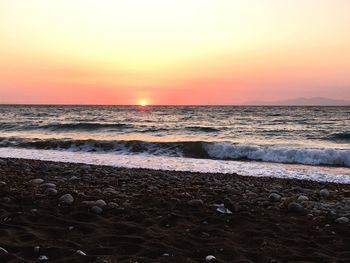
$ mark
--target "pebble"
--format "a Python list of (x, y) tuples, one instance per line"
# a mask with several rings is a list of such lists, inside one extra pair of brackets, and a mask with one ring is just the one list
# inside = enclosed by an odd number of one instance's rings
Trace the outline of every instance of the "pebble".
[(300, 202), (307, 201), (310, 199), (308, 197), (304, 195), (300, 195), (297, 200)]
[(275, 202), (279, 202), (281, 199), (281, 195), (280, 195), (276, 193), (271, 193), (268, 198), (270, 200), (268, 201)]
[(330, 195), (330, 193), (328, 189), (321, 189), (319, 193), (321, 197), (327, 199)]
[(71, 177), (67, 180), (72, 181), (80, 179), (76, 176), (73, 176)]
[(64, 194), (66, 195), (62, 195), (59, 199), (60, 204), (61, 203), (68, 204), (72, 204), (74, 201), (74, 199), (72, 195), (70, 194)]
[(77, 249), (76, 254), (78, 254), (82, 256), (87, 256), (86, 253), (85, 254), (82, 250), (78, 250)]
[(34, 248), (34, 252), (37, 253), (39, 253), (40, 249), (40, 246), (35, 246)]
[(114, 202), (109, 202), (108, 204), (108, 208), (113, 209), (115, 209), (116, 208), (120, 206), (116, 203)]
[(94, 205), (91, 209), (91, 211), (97, 214), (101, 214), (103, 211), (104, 210), (100, 207), (95, 205), (95, 207)]
[(4, 186), (8, 184), (7, 183), (3, 181), (0, 181), (0, 186)]
[(103, 206), (104, 208), (107, 204), (104, 200), (100, 199), (101, 200), (97, 200), (95, 203), (95, 205), (96, 205), (102, 208)]
[(8, 254), (8, 252), (5, 248), (1, 247), (0, 248), (0, 255), (3, 254)]
[(215, 256), (211, 255), (207, 255), (209, 256), (206, 256), (205, 260), (208, 262), (211, 262), (216, 260)]
[(200, 206), (203, 206), (204, 204), (204, 202), (200, 199), (194, 199), (187, 202), (187, 204), (191, 206), (198, 206), (196, 207)]
[(346, 217), (340, 217), (336, 219), (335, 222), (335, 223), (340, 224), (345, 224), (349, 222), (349, 219)]
[(56, 185), (52, 183), (44, 183), (39, 186), (41, 187), (52, 188), (56, 188)]
[(38, 258), (39, 261), (44, 261), (48, 260), (48, 257), (44, 255), (40, 255)]
[(292, 203), (289, 203), (288, 207), (288, 211), (295, 213), (304, 213), (305, 211), (304, 207), (301, 205), (295, 202), (290, 202)]
[(45, 194), (50, 196), (54, 196), (58, 194), (58, 191), (56, 189), (52, 188), (47, 188), (44, 193)]
[(30, 183), (36, 185), (42, 184), (44, 181), (44, 180), (40, 178), (38, 178), (31, 180)]

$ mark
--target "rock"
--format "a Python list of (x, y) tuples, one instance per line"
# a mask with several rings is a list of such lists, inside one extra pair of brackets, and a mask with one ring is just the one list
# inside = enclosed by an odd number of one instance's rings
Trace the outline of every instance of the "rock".
[(8, 252), (5, 248), (1, 247), (0, 248), (0, 255), (3, 254), (8, 254)]
[(224, 201), (224, 206), (232, 212), (238, 212), (238, 207), (231, 199), (227, 198), (225, 198)]
[(327, 199), (330, 195), (330, 193), (328, 189), (321, 189), (319, 193), (322, 198)]
[(54, 196), (58, 194), (58, 191), (56, 189), (52, 188), (47, 188), (44, 193), (45, 195)]
[(102, 208), (106, 206), (107, 204), (104, 200), (100, 199), (101, 200), (97, 200), (95, 203), (95, 205), (96, 205)]
[(3, 181), (0, 181), (0, 186), (4, 186), (8, 184), (7, 183)]
[(38, 254), (40, 250), (40, 246), (35, 246), (34, 249), (34, 253), (37, 253)]
[(300, 195), (297, 200), (300, 202), (308, 201), (310, 199), (308, 197), (304, 195)]
[(68, 179), (70, 181), (75, 181), (80, 179), (76, 176), (73, 176)]
[(288, 207), (288, 211), (294, 213), (298, 213), (300, 214), (305, 213), (305, 210), (303, 206), (295, 202), (290, 202), (292, 203), (289, 203)]
[(207, 261), (205, 262), (214, 262), (216, 260), (215, 256), (211, 255), (207, 255), (209, 256), (206, 256), (205, 260)]
[(43, 183), (44, 181), (44, 180), (40, 178), (37, 178), (30, 181), (30, 183), (34, 185), (39, 185)]
[(109, 187), (103, 190), (104, 195), (105, 194), (109, 194), (110, 195), (114, 194), (118, 194), (118, 193), (114, 188), (110, 187)]
[(95, 205), (95, 206), (92, 207), (91, 210), (93, 213), (100, 214), (104, 211), (103, 210), (101, 207)]
[(39, 186), (41, 187), (52, 188), (56, 188), (56, 185), (52, 183), (44, 183)]
[(40, 255), (38, 258), (39, 261), (47, 261), (48, 259), (48, 257), (44, 255)]
[(203, 206), (204, 204), (204, 202), (200, 199), (192, 199), (194, 200), (189, 200), (187, 203), (188, 205), (193, 206), (200, 207), (198, 206)]
[(77, 249), (76, 254), (78, 254), (82, 256), (87, 256), (86, 253), (82, 252), (84, 251), (78, 250)]
[(69, 205), (73, 203), (74, 201), (74, 199), (72, 195), (70, 194), (64, 194), (66, 195), (62, 195), (59, 199), (59, 201), (60, 203), (69, 204)]
[(275, 202), (279, 202), (281, 199), (281, 195), (280, 195), (276, 193), (271, 193), (268, 198), (270, 200), (268, 201)]
[(109, 202), (108, 205), (109, 210), (110, 209), (114, 209), (120, 206), (116, 203), (114, 202)]
[(340, 224), (345, 224), (349, 222), (349, 219), (346, 217), (340, 217), (336, 219), (335, 222), (335, 223)]

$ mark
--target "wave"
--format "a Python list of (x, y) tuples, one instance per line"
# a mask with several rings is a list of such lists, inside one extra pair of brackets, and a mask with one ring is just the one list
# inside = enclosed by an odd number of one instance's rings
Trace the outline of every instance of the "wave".
[(222, 142), (187, 141), (183, 142), (151, 142), (136, 140), (122, 140), (118, 141), (104, 140), (82, 140), (60, 139), (35, 139), (17, 138), (14, 137), (10, 138), (0, 138), (0, 147), (8, 147), (38, 149), (63, 150), (72, 151), (95, 152), (114, 152), (120, 154), (137, 154), (158, 155), (180, 157), (225, 160), (247, 160), (282, 163), (290, 163), (314, 165), (322, 165), (350, 167), (350, 150), (341, 149), (303, 148), (289, 147), (249, 145), (237, 144)]
[(350, 131), (348, 132), (337, 133), (331, 134), (329, 137), (328, 135), (328, 139), (339, 141), (350, 141)]
[(40, 125), (30, 124), (16, 124), (4, 123), (0, 123), (0, 130), (11, 131), (16, 130), (20, 131), (27, 130), (39, 130), (62, 131), (90, 131), (94, 130), (113, 129), (122, 129), (133, 128), (133, 125), (121, 123), (100, 123), (82, 122), (77, 123), (65, 123)]
[(189, 126), (184, 128), (187, 130), (197, 132), (197, 131), (204, 132), (219, 132), (222, 130), (210, 127), (202, 126)]

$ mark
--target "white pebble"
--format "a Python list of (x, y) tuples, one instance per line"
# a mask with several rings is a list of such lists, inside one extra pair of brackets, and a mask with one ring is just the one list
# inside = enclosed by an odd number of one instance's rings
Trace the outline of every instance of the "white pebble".
[(2, 247), (0, 247), (0, 252), (2, 252), (8, 254), (8, 251)]
[(44, 255), (40, 255), (38, 258), (38, 260), (43, 261), (49, 260), (48, 259), (48, 257)]
[(211, 255), (207, 255), (209, 256), (206, 256), (205, 260), (208, 262), (214, 261), (216, 259), (215, 256)]
[(78, 254), (82, 256), (87, 256), (86, 253), (82, 252), (84, 251), (78, 250), (77, 249), (76, 254)]

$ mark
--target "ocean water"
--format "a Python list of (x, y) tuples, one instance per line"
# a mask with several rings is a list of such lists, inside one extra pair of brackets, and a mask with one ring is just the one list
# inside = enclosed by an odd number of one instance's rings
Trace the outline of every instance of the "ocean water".
[(129, 106), (43, 106), (1, 105), (0, 110), (0, 156), (9, 156), (41, 159), (46, 156), (53, 156), (54, 160), (67, 161), (67, 155), (71, 161), (75, 161), (123, 166), (139, 167), (160, 169), (218, 172), (238, 172), (260, 176), (264, 174), (273, 176), (282, 169), (288, 178), (288, 171), (295, 169), (296, 178), (313, 178), (317, 172), (321, 176), (342, 178), (350, 176), (350, 107), (311, 107), (229, 106), (151, 106), (147, 107)]

